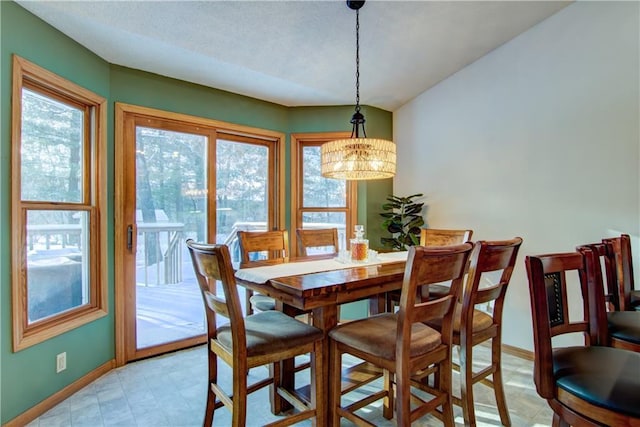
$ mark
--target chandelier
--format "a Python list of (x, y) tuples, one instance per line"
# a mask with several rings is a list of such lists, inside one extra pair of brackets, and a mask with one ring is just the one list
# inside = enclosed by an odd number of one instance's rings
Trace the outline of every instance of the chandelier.
[(364, 5), (365, 1), (353, 1), (347, 0), (346, 3), (349, 8), (356, 11), (356, 101), (355, 112), (351, 118), (352, 128), (351, 138), (335, 140), (325, 143), (321, 146), (321, 173), (323, 177), (330, 178), (352, 180), (370, 180), (394, 177), (396, 167), (396, 145), (391, 141), (381, 139), (367, 138), (364, 126), (365, 120), (364, 115), (360, 112), (359, 81), (359, 9)]

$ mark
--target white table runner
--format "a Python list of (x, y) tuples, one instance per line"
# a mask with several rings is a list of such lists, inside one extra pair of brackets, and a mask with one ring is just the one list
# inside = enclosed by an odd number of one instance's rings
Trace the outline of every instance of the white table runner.
[(326, 259), (309, 261), (285, 263), (266, 266), (238, 269), (235, 274), (236, 278), (255, 283), (265, 283), (274, 278), (286, 276), (298, 275), (344, 269), (355, 267), (369, 266), (395, 262), (406, 261), (408, 252), (403, 251), (401, 252), (379, 253), (375, 259), (367, 262), (355, 263), (347, 263), (334, 259)]

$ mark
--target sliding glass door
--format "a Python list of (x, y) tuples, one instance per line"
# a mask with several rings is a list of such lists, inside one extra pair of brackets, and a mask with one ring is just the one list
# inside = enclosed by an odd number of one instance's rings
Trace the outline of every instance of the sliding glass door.
[(117, 225), (123, 238), (117, 250), (124, 265), (116, 289), (124, 311), (123, 330), (126, 360), (133, 360), (206, 342), (206, 327), (202, 300), (185, 243), (185, 239), (229, 245), (234, 262), (238, 260), (238, 248), (236, 234), (237, 230), (266, 230), (274, 227), (275, 141), (235, 134), (185, 122), (132, 114), (125, 116), (123, 145), (120, 159), (122, 175), (116, 178), (121, 189), (116, 208), (123, 216)]

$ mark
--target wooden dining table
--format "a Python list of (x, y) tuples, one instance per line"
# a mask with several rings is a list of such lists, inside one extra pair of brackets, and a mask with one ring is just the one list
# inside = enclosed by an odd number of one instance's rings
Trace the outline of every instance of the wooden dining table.
[[(267, 279), (247, 278), (238, 270), (236, 277), (238, 284), (254, 291), (274, 298), (278, 309), (288, 314), (295, 315), (301, 312), (311, 312), (313, 325), (322, 330), (325, 336), (322, 357), (327, 373), (323, 386), (326, 398), (321, 402), (317, 402), (318, 410), (326, 412), (326, 419), (330, 419), (330, 408), (329, 404), (331, 400), (329, 383), (331, 365), (329, 359), (329, 343), (328, 332), (339, 323), (339, 305), (362, 300), (369, 300), (369, 312), (373, 314), (385, 311), (385, 293), (402, 288), (407, 253), (394, 254), (394, 258), (384, 258), (385, 254), (380, 254), (381, 263), (357, 264), (346, 264), (338, 269), (324, 271), (297, 273)], [(293, 361), (287, 361), (283, 366), (282, 377), (284, 385), (291, 390), (295, 389)], [(272, 395), (272, 410), (277, 413), (285, 409), (283, 401)], [(272, 267), (275, 274), (284, 271), (282, 266), (262, 266), (263, 271)], [(302, 262), (311, 263), (310, 257), (290, 259), (290, 263)], [(343, 383), (343, 393), (349, 390), (349, 378), (344, 378)]]

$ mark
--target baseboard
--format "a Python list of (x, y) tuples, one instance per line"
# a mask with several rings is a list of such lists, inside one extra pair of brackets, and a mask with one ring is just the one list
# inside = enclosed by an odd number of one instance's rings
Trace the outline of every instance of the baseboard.
[(502, 351), (507, 354), (531, 361), (534, 361), (534, 353), (528, 350), (522, 349), (518, 347), (510, 346), (511, 345), (502, 344)]
[(3, 427), (19, 427), (24, 426), (34, 420), (72, 395), (100, 377), (116, 367), (115, 359), (112, 359), (52, 395), (3, 425)]

